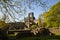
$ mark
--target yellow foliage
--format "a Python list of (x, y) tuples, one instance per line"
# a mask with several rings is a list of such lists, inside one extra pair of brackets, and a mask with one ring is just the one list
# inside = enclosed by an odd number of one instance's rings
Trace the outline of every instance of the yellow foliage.
[(39, 27), (42, 26), (42, 23), (40, 18), (38, 16), (38, 25)]
[(10, 25), (9, 23), (5, 23), (4, 21), (0, 21), (0, 28), (3, 28), (11, 26)]
[(55, 26), (53, 27), (58, 26), (60, 26), (60, 2), (58, 2), (58, 3), (52, 6), (49, 11), (44, 13), (44, 20), (47, 24), (49, 26)]
[(5, 26), (5, 22), (4, 21), (0, 21), (0, 28), (3, 28)]

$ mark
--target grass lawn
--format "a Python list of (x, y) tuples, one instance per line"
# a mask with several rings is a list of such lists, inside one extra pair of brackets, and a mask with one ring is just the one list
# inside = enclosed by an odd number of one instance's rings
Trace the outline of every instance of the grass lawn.
[[(60, 40), (60, 31), (55, 31), (57, 30), (53, 31), (53, 33), (56, 35), (52, 36), (46, 36), (34, 37), (26, 37), (15, 39), (18, 40)], [(14, 40), (15, 36), (14, 34), (10, 34), (9, 36), (10, 40), (13, 39)]]
[[(60, 36), (41, 36), (41, 37), (27, 37), (27, 38), (23, 38), (21, 40), (60, 40)], [(20, 39), (19, 40), (20, 40)]]
[[(60, 35), (57, 35), (53, 36), (46, 36), (34, 37), (26, 37), (15, 39), (18, 40), (60, 40)], [(13, 38), (16, 36), (12, 34), (12, 35), (9, 36), (10, 40), (15, 40)]]
[(60, 35), (60, 31), (56, 32), (53, 33), (56, 35)]

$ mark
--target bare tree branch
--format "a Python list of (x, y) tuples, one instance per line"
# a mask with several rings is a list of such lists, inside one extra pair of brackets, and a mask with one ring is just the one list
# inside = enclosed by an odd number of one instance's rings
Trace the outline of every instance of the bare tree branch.
[[(42, 8), (46, 8), (47, 7), (44, 1), (43, 3), (41, 0), (0, 0), (0, 10), (2, 13), (3, 14), (7, 16), (9, 16), (10, 15), (12, 19), (15, 21), (17, 21), (14, 19), (18, 19), (19, 21), (19, 18), (21, 18), (21, 15), (25, 15), (27, 8), (32, 9), (34, 8), (34, 5), (44, 7)], [(18, 18), (14, 17), (17, 15), (15, 15), (16, 13), (19, 17)], [(8, 15), (6, 14), (10, 14)], [(33, 5), (33, 6), (32, 7), (32, 5)], [(5, 18), (5, 20), (6, 20), (6, 19)], [(10, 19), (9, 18), (9, 20), (10, 20)]]

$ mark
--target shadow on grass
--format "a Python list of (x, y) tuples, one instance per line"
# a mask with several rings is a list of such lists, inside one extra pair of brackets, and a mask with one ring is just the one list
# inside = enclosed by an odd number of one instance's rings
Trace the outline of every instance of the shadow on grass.
[(19, 38), (15, 39), (17, 38), (13, 39), (13, 37), (12, 36), (10, 40), (12, 39), (12, 40), (60, 40), (60, 35), (56, 35), (54, 36), (46, 36), (34, 37), (29, 37), (31, 36), (27, 37), (23, 37)]
[(17, 39), (22, 40), (60, 40), (60, 35), (57, 35), (53, 36), (46, 36), (34, 37), (24, 37), (19, 39), (19, 38)]
[(7, 33), (6, 34), (5, 30), (0, 29), (0, 40), (9, 40)]
[[(30, 34), (21, 34), (19, 37), (19, 35), (14, 38), (13, 40), (60, 40), (60, 35), (54, 35), (48, 36), (44, 35), (46, 36), (40, 36), (42, 35), (37, 36)], [(13, 38), (13, 37), (12, 36), (12, 38)]]

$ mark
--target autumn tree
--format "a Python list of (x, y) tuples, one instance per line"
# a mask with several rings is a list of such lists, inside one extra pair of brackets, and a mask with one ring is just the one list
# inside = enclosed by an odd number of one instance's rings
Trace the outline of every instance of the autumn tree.
[(38, 26), (41, 27), (42, 27), (42, 24), (41, 19), (42, 18), (38, 17)]
[(0, 21), (0, 28), (3, 28), (5, 26), (5, 22), (4, 21)]
[(47, 24), (47, 26), (55, 27), (59, 27), (60, 25), (60, 2), (57, 3), (51, 7), (49, 11), (44, 13), (44, 19)]
[(10, 26), (10, 24), (9, 23), (5, 23), (5, 21), (0, 21), (0, 29), (4, 29)]

